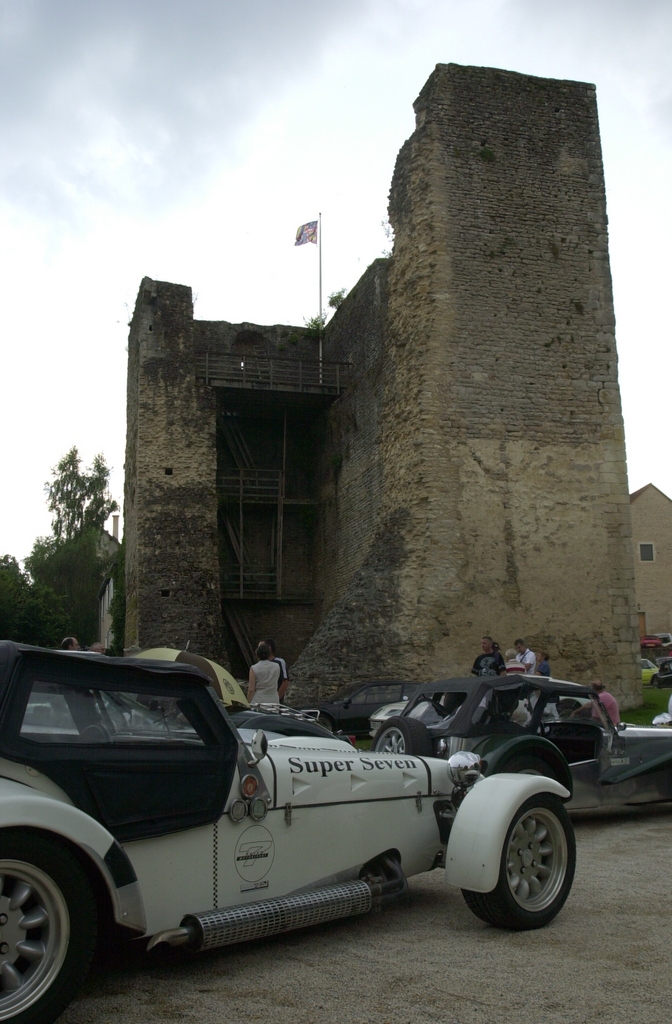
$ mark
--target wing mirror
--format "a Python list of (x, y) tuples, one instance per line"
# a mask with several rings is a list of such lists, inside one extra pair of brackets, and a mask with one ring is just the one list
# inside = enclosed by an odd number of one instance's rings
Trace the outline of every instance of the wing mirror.
[(481, 766), (481, 760), (479, 756), (471, 751), (459, 751), (448, 758), (448, 775), (451, 781), (456, 785), (473, 785), (479, 778)]
[(342, 707), (347, 709), (350, 705), (352, 701), (348, 698), (349, 699), (345, 699), (342, 703)]
[(257, 764), (266, 756), (268, 747), (268, 740), (263, 730), (257, 728), (247, 749), (252, 753), (252, 759), (248, 759), (248, 764), (253, 765)]

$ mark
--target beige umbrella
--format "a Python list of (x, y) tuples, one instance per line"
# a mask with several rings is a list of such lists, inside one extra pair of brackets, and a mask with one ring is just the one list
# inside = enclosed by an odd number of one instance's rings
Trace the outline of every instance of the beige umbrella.
[(249, 706), (248, 701), (240, 686), (231, 674), (216, 662), (188, 651), (181, 651), (171, 648), (152, 648), (143, 651), (135, 656), (140, 658), (156, 660), (177, 662), (194, 666), (198, 668), (209, 677), (216, 691), (226, 706), (234, 703)]

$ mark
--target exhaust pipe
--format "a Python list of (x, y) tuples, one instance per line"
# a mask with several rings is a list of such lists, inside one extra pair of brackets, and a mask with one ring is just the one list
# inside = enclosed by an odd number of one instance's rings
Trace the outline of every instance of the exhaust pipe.
[(390, 852), (378, 856), (364, 866), (365, 879), (320, 888), (293, 895), (184, 916), (178, 928), (166, 930), (152, 937), (147, 948), (148, 952), (163, 941), (172, 946), (184, 945), (195, 951), (210, 949), (266, 937), (347, 917), (364, 914), (407, 892), (408, 884), (397, 857)]
[(148, 951), (164, 941), (172, 946), (185, 945), (196, 951), (200, 951), (274, 935), (346, 917), (366, 914), (372, 909), (373, 895), (368, 883), (356, 880), (294, 895), (195, 914), (188, 914), (182, 919), (180, 927), (159, 933), (152, 938), (147, 947)]

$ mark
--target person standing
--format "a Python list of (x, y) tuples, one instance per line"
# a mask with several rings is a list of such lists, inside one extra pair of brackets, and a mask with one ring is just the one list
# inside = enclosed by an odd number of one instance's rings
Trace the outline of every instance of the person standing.
[(268, 646), (271, 652), (270, 657), (271, 662), (275, 662), (280, 666), (281, 672), (278, 691), (280, 702), (282, 702), (290, 683), (286, 663), (284, 659), (276, 655), (276, 648), (274, 640), (270, 638), (266, 638), (262, 642)]
[(507, 675), (520, 675), (523, 671), (517, 658), (515, 649), (508, 649), (505, 653), (505, 671)]
[(541, 675), (549, 678), (551, 674), (550, 666), (548, 660), (549, 656), (547, 651), (540, 651), (537, 656), (536, 674)]
[(601, 680), (595, 679), (591, 684), (592, 689), (597, 695), (606, 712), (614, 725), (618, 725), (620, 721), (620, 710), (615, 697), (606, 690), (605, 685)]
[(519, 638), (513, 643), (517, 652), (516, 658), (520, 663), (525, 674), (535, 674), (536, 658), (534, 653), (528, 648), (525, 639)]
[(280, 677), (281, 669), (278, 663), (270, 660), (271, 649), (266, 643), (260, 643), (255, 651), (258, 660), (249, 670), (247, 698), (250, 703), (279, 703), (278, 688)]
[(475, 660), (470, 673), (476, 676), (496, 676), (505, 673), (505, 663), (498, 646), (490, 635), (482, 636), (481, 644), (482, 652)]

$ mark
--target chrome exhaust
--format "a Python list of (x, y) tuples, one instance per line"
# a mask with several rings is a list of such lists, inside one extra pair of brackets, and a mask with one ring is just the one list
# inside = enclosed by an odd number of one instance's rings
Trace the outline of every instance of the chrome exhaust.
[(170, 929), (153, 936), (148, 945), (148, 951), (164, 941), (172, 946), (185, 945), (196, 951), (204, 950), (270, 936), (346, 917), (367, 914), (372, 908), (375, 893), (367, 882), (359, 880), (330, 886), (293, 895), (194, 914), (188, 914), (182, 920), (179, 928)]

